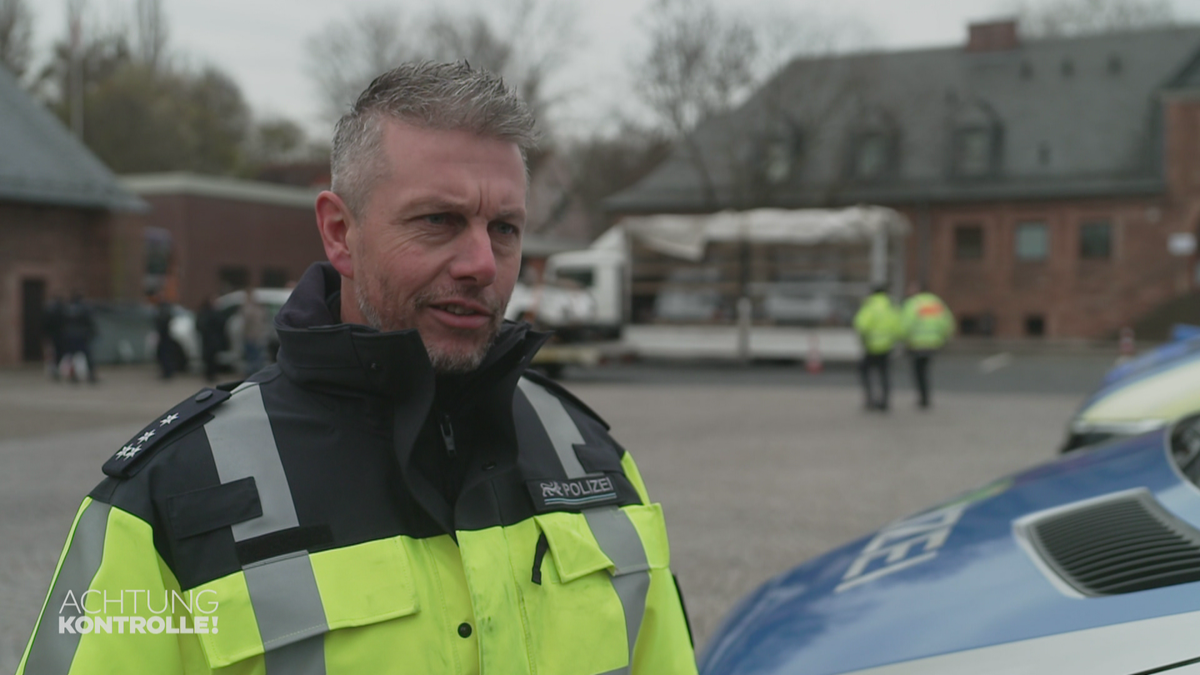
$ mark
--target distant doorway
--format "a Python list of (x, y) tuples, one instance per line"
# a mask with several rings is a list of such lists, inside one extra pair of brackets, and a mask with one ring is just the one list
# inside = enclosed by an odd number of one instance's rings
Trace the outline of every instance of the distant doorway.
[(43, 323), (43, 314), (46, 301), (46, 280), (38, 278), (27, 278), (22, 280), (22, 359), (27, 362), (39, 362), (43, 360), (43, 344), (44, 340)]

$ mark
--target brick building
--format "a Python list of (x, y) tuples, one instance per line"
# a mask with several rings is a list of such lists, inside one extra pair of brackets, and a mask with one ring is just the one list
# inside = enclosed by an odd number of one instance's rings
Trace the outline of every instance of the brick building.
[(147, 292), (161, 292), (187, 307), (195, 309), (207, 296), (218, 295), (250, 285), (262, 287), (282, 287), (296, 281), (311, 263), (326, 259), (313, 212), (317, 189), (180, 173), (122, 176), (121, 184), (151, 205), (145, 235), (148, 257)]
[(43, 359), (42, 311), (49, 298), (78, 292), (90, 299), (137, 298), (140, 278), (136, 271), (141, 253), (139, 213), (146, 205), (120, 186), (111, 172), (46, 110), (29, 98), (7, 71), (0, 67), (0, 367)]
[(652, 175), (606, 202), (613, 214), (702, 213), (724, 209), (832, 207), (871, 203), (897, 208), (910, 218), (915, 228), (906, 245), (910, 277), (926, 281), (957, 312), (962, 333), (1015, 337), (1099, 338), (1108, 336), (1166, 302), (1200, 287), (1196, 239), (1200, 232), (1200, 27), (1181, 27), (1068, 39), (1021, 40), (1013, 21), (971, 25), (966, 44), (949, 48), (859, 54), (791, 62), (732, 114), (705, 122)]

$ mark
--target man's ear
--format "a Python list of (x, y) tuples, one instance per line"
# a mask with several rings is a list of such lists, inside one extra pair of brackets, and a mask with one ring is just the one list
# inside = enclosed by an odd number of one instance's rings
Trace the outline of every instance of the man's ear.
[(317, 223), (325, 251), (328, 259), (341, 276), (352, 279), (354, 275), (352, 256), (354, 238), (357, 234), (357, 228), (353, 226), (353, 215), (340, 197), (331, 191), (323, 191), (317, 197), (315, 205)]

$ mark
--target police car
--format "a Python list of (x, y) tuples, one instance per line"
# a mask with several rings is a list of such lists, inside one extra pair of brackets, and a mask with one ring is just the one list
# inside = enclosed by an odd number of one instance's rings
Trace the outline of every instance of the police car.
[(933, 508), (895, 522), (872, 535), (821, 556), (769, 581), (740, 603), (709, 642), (700, 662), (702, 675), (870, 675), (1042, 673), (1092, 675), (1200, 675), (1200, 415), (1193, 415), (1152, 432), (1062, 456), (1057, 461), (990, 483)]
[(1065, 452), (1118, 438), (1123, 438), (1159, 428), (1182, 416), (1200, 410), (1200, 327), (1176, 326), (1176, 339), (1112, 369), (1095, 392), (1086, 399), (1069, 423), (1067, 437), (1061, 449)]

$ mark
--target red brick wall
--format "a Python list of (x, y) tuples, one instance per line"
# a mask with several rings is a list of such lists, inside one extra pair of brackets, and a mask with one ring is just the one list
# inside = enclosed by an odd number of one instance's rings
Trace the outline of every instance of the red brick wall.
[(185, 307), (196, 308), (205, 297), (219, 293), (219, 269), (223, 266), (239, 266), (248, 269), (252, 284), (261, 285), (262, 271), (273, 268), (285, 270), (289, 280), (296, 281), (311, 263), (325, 259), (312, 206), (294, 207), (188, 195), (149, 195), (142, 197), (154, 207), (146, 224), (171, 230), (176, 249), (179, 278), (179, 300)]
[(90, 299), (107, 299), (112, 296), (113, 260), (111, 253), (111, 218), (106, 212), (6, 203), (0, 203), (0, 325), (5, 327), (0, 333), (0, 367), (20, 364), (24, 328), (22, 312), (22, 282), (27, 279), (43, 279), (46, 283), (47, 299), (59, 294), (66, 296), (76, 289)]
[[(943, 297), (957, 316), (993, 316), (995, 337), (1024, 337), (1026, 316), (1042, 315), (1047, 338), (1108, 338), (1162, 303), (1193, 288), (1197, 256), (1175, 257), (1167, 252), (1170, 234), (1184, 232), (1200, 233), (1200, 101), (1181, 98), (1165, 101), (1163, 159), (1167, 190), (1165, 194), (1138, 198), (1055, 200), (931, 206), (927, 211), (904, 209), (915, 226), (907, 247), (909, 278), (922, 278), (921, 260), (929, 261), (925, 274), (933, 291)], [(1015, 253), (1017, 224), (1026, 221), (1042, 221), (1050, 228), (1049, 256), (1038, 263), (1018, 260)], [(1106, 220), (1113, 225), (1113, 251), (1108, 260), (1088, 260), (1080, 256), (1080, 226), (1091, 220)], [(979, 224), (984, 230), (984, 254), (980, 260), (960, 260), (955, 257), (954, 229), (961, 224)], [(922, 253), (922, 217), (929, 218), (928, 249)]]
[[(1175, 294), (1176, 278), (1181, 265), (1167, 255), (1167, 234), (1175, 228), (1162, 198), (978, 204), (960, 207), (942, 206), (930, 209), (928, 280), (933, 291), (943, 297), (957, 316), (992, 317), (995, 337), (1025, 337), (1027, 317), (1040, 316), (1044, 321), (1046, 337), (1105, 338)], [(1030, 221), (1045, 222), (1049, 232), (1048, 257), (1038, 261), (1018, 260), (1016, 253), (1017, 224)], [(1083, 222), (1108, 221), (1112, 228), (1112, 250), (1109, 259), (1084, 259), (1080, 252), (1080, 230)], [(965, 260), (956, 258), (955, 229), (961, 225), (981, 225), (984, 235), (983, 258)], [(920, 237), (915, 235), (909, 245), (913, 276), (919, 276), (917, 247)], [(920, 214), (910, 213), (915, 223)]]

